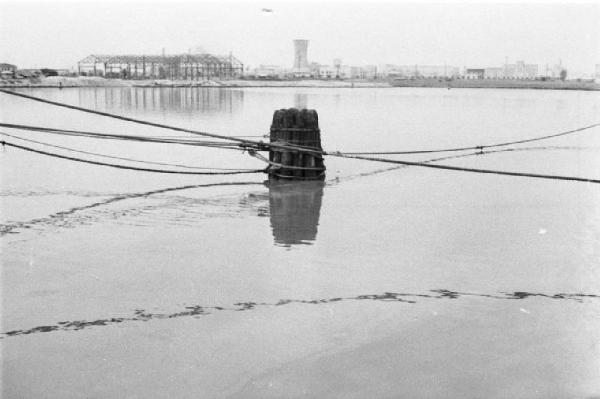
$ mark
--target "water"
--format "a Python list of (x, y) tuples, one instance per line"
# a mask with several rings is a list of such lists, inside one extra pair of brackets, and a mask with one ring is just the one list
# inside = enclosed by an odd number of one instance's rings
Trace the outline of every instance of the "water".
[[(600, 396), (600, 273), (600, 186), (592, 184), (455, 172), (328, 158), (325, 184), (265, 186), (264, 175), (197, 177), (150, 174), (69, 162), (5, 147), (1, 153), (2, 297), (2, 391), (5, 398), (147, 398), (390, 397), (431, 398), (591, 398)], [(27, 94), (152, 121), (222, 134), (259, 136), (267, 133), (274, 109), (303, 106), (318, 110), (324, 149), (350, 151), (436, 148), (477, 145), (555, 133), (598, 122), (600, 94), (592, 92), (505, 90), (383, 89), (161, 89), (86, 88), (61, 90), (31, 89)], [(437, 162), (450, 165), (600, 178), (598, 128), (577, 134), (519, 147), (553, 147), (464, 157)], [(260, 161), (239, 152), (61, 137), (2, 129), (11, 134), (88, 151), (157, 162), (213, 167), (262, 168)], [(2, 122), (114, 133), (174, 136), (182, 135), (1, 95)], [(427, 154), (401, 158), (426, 161)]]

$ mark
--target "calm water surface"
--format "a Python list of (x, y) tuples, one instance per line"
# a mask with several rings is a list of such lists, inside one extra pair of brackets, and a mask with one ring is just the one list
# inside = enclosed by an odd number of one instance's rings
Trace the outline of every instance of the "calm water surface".
[[(328, 158), (325, 184), (266, 186), (264, 175), (193, 177), (150, 174), (69, 162), (5, 147), (0, 151), (1, 175), (2, 391), (5, 398), (263, 398), (300, 397), (323, 398), (598, 398), (600, 392), (600, 185), (444, 171)], [(266, 135), (275, 109), (297, 106), (318, 110), (325, 150), (372, 151), (423, 149), (487, 144), (559, 132), (598, 122), (600, 94), (592, 92), (506, 90), (378, 89), (155, 89), (61, 89), (25, 90), (31, 95), (166, 124), (229, 135)], [(437, 162), (450, 165), (600, 178), (600, 132), (598, 128), (568, 136), (519, 146), (524, 150), (465, 156)], [(245, 154), (220, 150), (51, 136), (39, 133), (2, 129), (12, 135), (88, 151), (155, 162), (226, 168), (262, 168), (265, 164)], [(123, 122), (0, 94), (2, 122), (102, 132), (174, 137), (182, 134)], [(401, 159), (424, 160), (432, 157), (412, 155)]]

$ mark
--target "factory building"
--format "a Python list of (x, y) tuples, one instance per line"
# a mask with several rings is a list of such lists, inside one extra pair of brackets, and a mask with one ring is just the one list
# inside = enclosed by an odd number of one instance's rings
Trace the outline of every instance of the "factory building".
[(484, 79), (485, 69), (479, 68), (467, 68), (465, 71), (464, 77), (467, 79)]
[(516, 61), (516, 64), (507, 64), (504, 66), (505, 70), (505, 77), (509, 78), (518, 79), (534, 79), (538, 74), (538, 69), (539, 69), (537, 64), (525, 64), (524, 61)]
[(17, 66), (12, 64), (4, 63), (0, 63), (0, 73), (2, 77), (6, 77), (11, 78), (15, 76), (17, 70)]
[(108, 78), (141, 79), (201, 80), (213, 78), (218, 79), (236, 78), (243, 75), (243, 63), (231, 55), (227, 56), (217, 56), (209, 54), (184, 54), (177, 55), (91, 55), (78, 62), (78, 71), (80, 75), (95, 76), (103, 76)]
[(500, 67), (489, 67), (484, 69), (483, 78), (490, 79), (535, 79), (539, 74), (539, 69), (537, 64), (525, 64), (524, 61), (518, 61), (514, 64), (506, 64)]
[(457, 66), (443, 65), (392, 65), (388, 64), (380, 67), (378, 73), (382, 76), (391, 76), (411, 78), (430, 78), (451, 77), (455, 77), (459, 75), (460, 70)]

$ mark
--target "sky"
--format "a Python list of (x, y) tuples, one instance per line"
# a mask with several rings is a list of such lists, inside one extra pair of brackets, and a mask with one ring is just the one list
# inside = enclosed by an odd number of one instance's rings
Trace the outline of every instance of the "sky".
[(21, 68), (72, 68), (81, 59), (90, 54), (161, 54), (163, 47), (168, 55), (203, 49), (212, 53), (225, 55), (231, 52), (246, 65), (256, 66), (263, 64), (291, 67), (293, 60), (293, 39), (308, 39), (308, 61), (331, 65), (334, 58), (341, 58), (345, 65), (411, 64), (446, 65), (471, 68), (497, 66), (519, 60), (540, 65), (540, 70), (561, 60), (571, 77), (589, 75), (600, 62), (600, 3), (518, 3), (496, 4), (485, 2), (451, 3), (359, 2), (222, 1), (168, 2), (117, 1), (41, 2), (0, 0), (0, 61), (16, 64)]

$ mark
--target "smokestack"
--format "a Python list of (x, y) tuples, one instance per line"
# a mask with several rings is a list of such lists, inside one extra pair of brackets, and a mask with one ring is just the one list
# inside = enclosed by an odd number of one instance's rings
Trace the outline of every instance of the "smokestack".
[(307, 71), (309, 67), (307, 56), (308, 40), (303, 40), (297, 39), (299, 40), (294, 40), (294, 60), (293, 69), (299, 71), (303, 70)]

